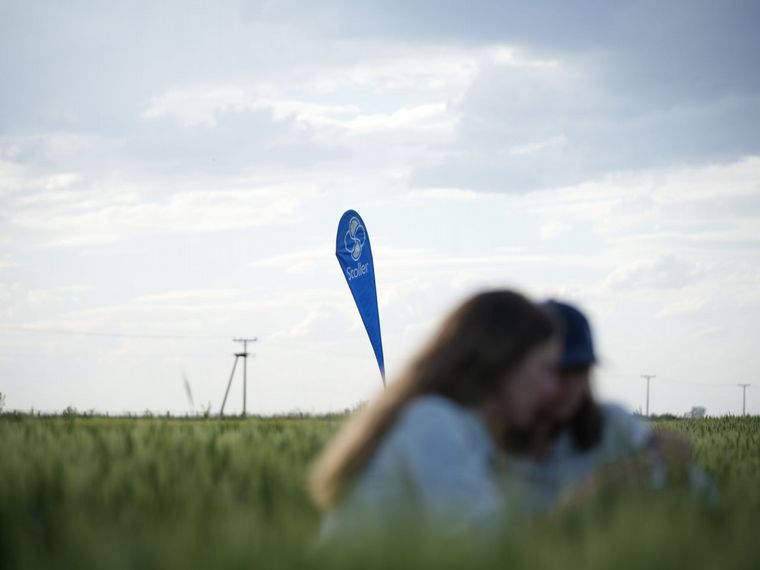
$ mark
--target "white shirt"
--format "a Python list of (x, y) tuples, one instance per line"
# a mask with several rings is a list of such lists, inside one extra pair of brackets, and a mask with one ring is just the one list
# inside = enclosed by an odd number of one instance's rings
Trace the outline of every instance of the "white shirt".
[(602, 466), (639, 453), (646, 447), (653, 434), (652, 428), (619, 406), (607, 403), (600, 406), (604, 417), (600, 442), (587, 451), (579, 451), (575, 447), (571, 433), (566, 430), (560, 433), (552, 444), (547, 456), (540, 461), (508, 454), (505, 469), (508, 495), (514, 504), (518, 505), (523, 516), (532, 516), (546, 513), (555, 508), (565, 492)]
[(326, 517), (322, 534), (326, 536), (386, 527), (400, 518), (412, 515), (446, 533), (476, 531), (495, 532), (503, 522), (504, 504), (496, 467), (502, 456), (495, 446), (481, 418), (476, 412), (437, 395), (426, 395), (413, 400), (401, 413), (340, 505)]

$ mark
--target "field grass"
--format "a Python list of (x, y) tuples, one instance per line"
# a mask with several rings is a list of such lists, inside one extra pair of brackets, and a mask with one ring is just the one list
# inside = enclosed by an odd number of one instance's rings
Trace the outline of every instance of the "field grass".
[(664, 492), (631, 492), (610, 501), (597, 502), (528, 528), (513, 528), (495, 548), (404, 535), (393, 541), (322, 549), (315, 543), (320, 519), (305, 493), (304, 477), (308, 464), (341, 422), (337, 419), (174, 420), (170, 419), (44, 418), (0, 415), (0, 568), (363, 568), (416, 567), (459, 568), (472, 566), (502, 568), (642, 568), (647, 567), (760, 568), (760, 418), (725, 418), (657, 423), (658, 428), (666, 427), (687, 433), (696, 443), (699, 463), (715, 478), (721, 491), (718, 505), (708, 506), (677, 487)]

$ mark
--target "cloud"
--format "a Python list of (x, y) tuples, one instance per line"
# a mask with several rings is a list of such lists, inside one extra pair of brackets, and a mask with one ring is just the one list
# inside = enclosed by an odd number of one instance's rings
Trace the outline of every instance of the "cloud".
[(396, 110), (389, 114), (375, 114), (359, 115), (344, 123), (337, 124), (353, 133), (370, 133), (378, 131), (401, 129), (407, 129), (437, 131), (451, 131), (456, 123), (456, 119), (449, 117), (445, 103), (436, 102), (409, 108), (403, 108)]
[(304, 317), (286, 329), (278, 331), (271, 335), (268, 340), (276, 345), (296, 341), (303, 341), (312, 342), (317, 338), (325, 338), (325, 333), (329, 331), (334, 331), (340, 327), (343, 320), (337, 319), (334, 312), (327, 310), (323, 307), (309, 309)]
[(180, 125), (186, 127), (218, 127), (219, 117), (225, 114), (237, 114), (265, 110), (269, 110), (274, 121), (293, 119), (296, 125), (308, 127), (333, 126), (342, 124), (340, 117), (350, 117), (355, 120), (360, 111), (355, 105), (330, 105), (292, 99), (279, 99), (259, 93), (259, 89), (253, 89), (243, 86), (227, 85), (225, 86), (203, 86), (175, 88), (153, 98), (141, 115), (146, 119), (169, 118), (174, 120)]
[(483, 65), (457, 109), (459, 117), (457, 135), (445, 157), (416, 167), (412, 174), (412, 183), (417, 186), (453, 185), (464, 188), (503, 192), (521, 192), (550, 187), (558, 187), (599, 178), (608, 173), (660, 168), (675, 164), (699, 164), (728, 161), (760, 151), (760, 135), (748, 125), (760, 121), (760, 91), (738, 96), (732, 93), (717, 94), (712, 98), (643, 106), (634, 91), (619, 92), (605, 81), (597, 67), (569, 58), (556, 66), (526, 69)]
[[(398, 248), (383, 246), (373, 247), (373, 257), (376, 263), (380, 263), (384, 270), (402, 270), (411, 268), (428, 269), (439, 269), (476, 266), (487, 267), (498, 265), (512, 264), (518, 262), (534, 262), (542, 260), (542, 256), (533, 254), (494, 254), (451, 256), (425, 249), (417, 248)], [(258, 259), (253, 265), (260, 267), (281, 268), (287, 271), (301, 272), (313, 267), (324, 264), (325, 257), (332, 257), (334, 253), (325, 249), (311, 249)]]
[[(9, 6), (4, 40), (23, 60), (40, 61), (33, 82), (20, 63), (4, 62), (4, 74), (18, 86), (5, 119), (14, 136), (23, 120), (25, 132), (66, 133), (70, 136), (97, 136), (120, 148), (133, 162), (117, 166), (174, 176), (198, 172), (285, 171), (294, 164), (345, 163), (399, 161), (410, 167), (409, 186), (515, 193), (566, 186), (616, 172), (728, 161), (760, 151), (760, 135), (752, 126), (760, 121), (760, 83), (756, 69), (757, 38), (751, 23), (759, 9), (735, 2), (720, 6), (643, 1), (624, 7), (586, 2), (571, 6), (552, 0), (535, 3), (481, 1), (465, 6), (418, 1), (361, 7), (342, 0), (312, 4), (290, 1), (264, 7), (258, 3), (230, 1), (210, 11), (180, 10), (171, 3), (155, 10), (174, 21), (170, 36), (143, 17), (142, 9), (125, 7), (114, 13), (94, 10), (85, 21), (51, 4), (34, 19), (17, 6)], [(114, 58), (101, 81), (95, 82), (90, 71), (106, 54)], [(64, 169), (79, 172), (88, 153), (79, 152)], [(51, 40), (43, 46), (23, 41), (42, 32)], [(135, 46), (126, 30), (140, 31), (141, 43)], [(55, 116), (41, 116), (38, 109), (50, 109)]]
[[(725, 162), (760, 152), (760, 135), (752, 126), (760, 120), (760, 82), (756, 71), (758, 44), (751, 22), (760, 16), (758, 8), (745, 3), (730, 2), (722, 7), (678, 2), (666, 5), (645, 1), (624, 7), (584, 2), (570, 6), (559, 2), (478, 2), (465, 6), (432, 4), (424, 1), (385, 4), (382, 10), (339, 1), (328, 4), (342, 36), (370, 38), (365, 44), (405, 42), (421, 47), (458, 45), (469, 58), (466, 91), (450, 91), (450, 106), (457, 119), (457, 139), (439, 156), (416, 162), (410, 183), (415, 187), (453, 187), (501, 192), (522, 192), (540, 188), (564, 186), (618, 172), (660, 168), (674, 165)], [(307, 7), (299, 15), (320, 22), (319, 15)], [(267, 14), (277, 20), (278, 9)]]
[(469, 190), (465, 190), (458, 188), (426, 188), (422, 189), (412, 189), (407, 196), (411, 199), (419, 199), (426, 200), (430, 199), (437, 200), (458, 202), (478, 200), (482, 200), (485, 196), (481, 193)]
[(606, 285), (613, 289), (675, 289), (687, 286), (703, 275), (704, 270), (695, 264), (671, 255), (665, 255), (655, 259), (635, 261), (618, 268), (606, 279)]
[(527, 206), (545, 225), (571, 220), (574, 230), (585, 229), (605, 237), (610, 246), (631, 251), (643, 248), (662, 253), (662, 247), (669, 251), (675, 248), (728, 248), (747, 249), (757, 246), (758, 188), (756, 181), (760, 175), (760, 157), (747, 157), (728, 164), (656, 169), (605, 176), (596, 181), (531, 194), (523, 198)]
[(47, 246), (65, 247), (108, 243), (133, 236), (172, 233), (206, 233), (284, 223), (313, 196), (311, 189), (275, 188), (181, 192), (170, 195), (165, 201), (149, 201), (144, 199), (127, 203), (114, 202), (107, 193), (90, 194), (89, 208), (77, 202), (48, 200), (47, 207), (41, 207), (40, 198), (30, 207), (20, 208), (11, 215), (10, 224), (14, 227), (48, 236)]
[(703, 293), (696, 292), (684, 292), (670, 302), (664, 303), (661, 309), (655, 313), (655, 318), (662, 319), (676, 317), (681, 317), (697, 313), (703, 309), (707, 304), (709, 300)]
[(553, 239), (568, 230), (570, 226), (564, 223), (553, 221), (545, 224), (541, 226), (540, 230), (541, 240), (548, 240)]
[(93, 290), (92, 286), (77, 285), (75, 286), (70, 286), (42, 289), (32, 289), (26, 292), (26, 298), (28, 305), (35, 306), (65, 302), (78, 301), (87, 293)]
[[(30, 319), (23, 323), (24, 329), (37, 332), (111, 336), (115, 338), (144, 338), (148, 340), (165, 335), (169, 341), (172, 336), (202, 339), (222, 339), (233, 336), (242, 330), (250, 330), (251, 322), (255, 322), (257, 336), (262, 341), (277, 347), (291, 341), (309, 339), (315, 342), (337, 342), (350, 333), (350, 326), (362, 326), (358, 314), (346, 299), (344, 292), (314, 288), (268, 294), (265, 298), (253, 297), (249, 291), (221, 290), (180, 290), (135, 297), (124, 302), (65, 311), (48, 318)], [(18, 292), (18, 288), (10, 288), (0, 285), (0, 298), (10, 297)]]
[(21, 164), (11, 161), (6, 161), (0, 160), (0, 198), (25, 186), (26, 179), (24, 169)]
[(174, 89), (154, 98), (142, 115), (149, 119), (168, 117), (176, 120), (179, 125), (186, 127), (201, 127), (212, 128), (218, 126), (218, 117), (223, 114), (267, 110), (271, 111), (273, 120), (278, 121), (292, 119), (299, 128), (330, 129), (349, 134), (365, 134), (381, 131), (404, 129), (423, 130), (452, 130), (455, 124), (455, 118), (451, 117), (444, 102), (434, 102), (396, 109), (389, 113), (364, 113), (355, 105), (330, 105), (294, 99), (280, 99), (263, 97), (239, 87), (221, 87)]
[(312, 248), (273, 256), (263, 257), (251, 263), (255, 267), (281, 269), (288, 273), (302, 273), (323, 265), (328, 259), (332, 259), (334, 255), (334, 251), (328, 247)]
[(212, 302), (218, 302), (221, 300), (239, 298), (245, 291), (238, 289), (192, 289), (188, 290), (181, 290), (167, 291), (139, 296), (131, 301), (136, 304), (163, 305), (195, 303)]
[[(618, 93), (630, 92), (645, 104), (661, 103), (714, 97), (718, 93), (755, 91), (760, 85), (760, 77), (750, 71), (757, 65), (757, 37), (753, 23), (760, 17), (760, 6), (739, 0), (713, 4), (677, 0), (664, 5), (654, 0), (642, 0), (623, 6), (612, 3), (603, 5), (590, 0), (569, 4), (560, 0), (522, 1), (479, 0), (465, 4), (449, 1), (443, 3), (430, 0), (394, 0), (381, 6), (357, 4), (346, 0), (329, 1), (334, 25), (344, 35), (373, 38), (413, 40), (424, 43), (461, 43), (479, 45), (506, 44), (550, 60), (560, 55), (588, 61), (600, 69), (599, 75)], [(307, 20), (326, 8), (324, 2), (317, 7), (301, 9), (298, 16)], [(283, 12), (295, 4), (282, 5)]]
[(182, 126), (197, 127), (195, 126), (212, 127), (217, 125), (216, 115), (225, 112), (235, 113), (254, 108), (254, 104), (243, 90), (238, 88), (221, 86), (194, 90), (182, 89), (173, 89), (153, 98), (142, 114), (146, 118), (154, 118), (169, 117), (175, 120)]

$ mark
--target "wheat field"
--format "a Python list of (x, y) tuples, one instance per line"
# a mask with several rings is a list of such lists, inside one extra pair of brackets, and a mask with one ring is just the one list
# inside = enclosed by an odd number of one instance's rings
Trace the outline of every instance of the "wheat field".
[(391, 568), (459, 568), (471, 566), (501, 568), (641, 568), (645, 567), (760, 568), (760, 417), (655, 422), (656, 427), (683, 431), (695, 441), (698, 462), (717, 482), (720, 494), (717, 503), (708, 504), (677, 485), (662, 491), (632, 491), (577, 507), (549, 520), (505, 529), (503, 540), (488, 546), (411, 535), (324, 548), (318, 545), (319, 514), (308, 500), (304, 479), (310, 462), (344, 419), (340, 418), (254, 418), (242, 420), (149, 418), (52, 417), (6, 414), (0, 417), (0, 567), (5, 568)]

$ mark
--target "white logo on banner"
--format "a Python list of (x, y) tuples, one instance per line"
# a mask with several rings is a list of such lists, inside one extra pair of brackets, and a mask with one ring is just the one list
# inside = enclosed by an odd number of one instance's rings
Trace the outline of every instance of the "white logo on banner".
[(358, 261), (362, 254), (364, 244), (366, 240), (366, 233), (364, 228), (358, 218), (352, 217), (349, 222), (348, 229), (344, 239), (344, 242), (346, 250), (351, 256), (354, 261)]

